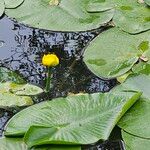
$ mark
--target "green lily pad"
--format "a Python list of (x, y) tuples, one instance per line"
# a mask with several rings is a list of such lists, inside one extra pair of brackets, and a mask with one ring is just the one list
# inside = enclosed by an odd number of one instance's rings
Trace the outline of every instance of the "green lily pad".
[(87, 7), (87, 11), (90, 12), (101, 12), (112, 9), (115, 7), (114, 3), (109, 2), (111, 1), (107, 2), (103, 2), (97, 1), (96, 2), (90, 1), (90, 3), (88, 3)]
[(128, 112), (127, 110), (127, 112), (119, 122), (118, 124), (122, 129), (131, 134), (137, 136), (144, 138), (150, 138), (150, 126), (149, 128), (150, 120), (149, 118), (150, 114), (150, 99), (142, 98), (136, 103), (135, 104)]
[(0, 108), (12, 107), (19, 106), (25, 106), (32, 105), (33, 103), (32, 99), (30, 98), (32, 97), (24, 96), (19, 96), (9, 93), (1, 93), (0, 91)]
[[(136, 6), (137, 5), (130, 6), (126, 5), (128, 6), (121, 6), (121, 7), (117, 9), (116, 14), (114, 16), (113, 21), (116, 26), (121, 28), (123, 30), (129, 33), (134, 34), (142, 32), (150, 29), (150, 8), (149, 8), (144, 5)], [(132, 9), (129, 9), (130, 8)]]
[(131, 76), (122, 84), (114, 89), (115, 90), (121, 90), (132, 91), (132, 90), (136, 91), (140, 91), (142, 92), (142, 96), (135, 104), (121, 119), (118, 124), (119, 126), (120, 127), (127, 132), (134, 135), (145, 138), (150, 138), (150, 126), (149, 128), (150, 120), (149, 116), (150, 114), (150, 91), (149, 93), (150, 85), (150, 69), (145, 69), (149, 67), (149, 64), (146, 65), (146, 67), (140, 63), (135, 67), (142, 65), (143, 71), (141, 68), (139, 69), (134, 68), (134, 72), (137, 74)]
[[(90, 1), (89, 6), (88, 8), (87, 6), (87, 11), (92, 13), (95, 12), (101, 12), (102, 10), (106, 10), (114, 6), (116, 11), (115, 12), (113, 19), (113, 21), (116, 26), (129, 33), (134, 34), (149, 30), (150, 28), (150, 8), (143, 4), (138, 3), (137, 0), (109, 0), (101, 1), (102, 0), (94, 2), (93, 3), (92, 5), (92, 1)], [(149, 0), (144, 1), (148, 4), (149, 4)]]
[(8, 8), (15, 8), (24, 2), (24, 0), (4, 0), (5, 4), (5, 7)]
[(126, 150), (149, 150), (150, 144), (150, 139), (146, 139), (134, 136), (123, 131), (122, 132), (123, 139), (125, 143), (125, 146)]
[(87, 144), (96, 142), (100, 139), (108, 139), (111, 132), (115, 125), (118, 121), (129, 108), (134, 104), (136, 100), (140, 97), (141, 93), (133, 92), (122, 94), (109, 93), (105, 94), (99, 93), (91, 94), (82, 94), (74, 96), (69, 96), (65, 98), (58, 98), (52, 101), (43, 102), (39, 104), (34, 105), (25, 109), (17, 114), (7, 123), (5, 135), (9, 136), (13, 136), (24, 135), (26, 132), (25, 139), (28, 146), (31, 147), (35, 145), (50, 144)]
[(51, 30), (58, 31), (82, 31), (91, 30), (97, 28), (98, 28), (102, 25), (108, 22), (112, 19), (114, 12), (114, 10), (110, 10), (100, 13), (94, 13), (90, 14), (86, 11), (86, 7), (89, 0), (63, 0), (59, 1), (59, 4), (57, 5), (53, 2), (49, 0), (42, 1), (40, 0), (24, 0), (24, 3), (20, 6), (15, 9), (6, 9), (6, 14), (10, 17), (14, 18), (19, 22), (26, 24), (27, 24), (33, 27)]
[(3, 67), (0, 67), (0, 82), (5, 82), (9, 81), (20, 84), (26, 83), (25, 80), (20, 76), (22, 75), (20, 75), (15, 72)]
[(0, 2), (0, 18), (3, 14), (5, 9), (4, 1), (2, 0)]
[(150, 0), (144, 0), (145, 3), (150, 6)]
[(8, 138), (2, 137), (4, 138), (0, 138), (0, 144), (1, 150), (28, 150), (27, 145), (25, 145), (25, 142), (24, 144), (23, 139), (19, 138)]
[[(124, 74), (130, 70), (137, 61), (139, 57), (140, 56), (141, 56), (143, 52), (139, 47), (140, 44), (144, 41), (149, 41), (150, 39), (150, 31), (142, 33), (138, 35), (131, 35), (122, 31), (117, 28), (112, 28), (102, 33), (93, 40), (85, 50), (84, 56), (83, 54), (84, 59), (83, 59), (89, 69), (95, 74), (100, 77), (105, 78), (113, 78), (118, 77)], [(148, 51), (150, 50), (150, 46), (147, 50)]]
[(0, 142), (1, 150), (81, 150), (81, 147), (79, 146), (68, 146), (60, 145), (62, 146), (51, 145), (42, 147), (38, 147), (29, 149), (25, 143), (24, 142), (22, 138), (10, 138), (2, 137), (4, 138), (0, 138)]
[(28, 84), (17, 84), (10, 82), (3, 82), (5, 83), (0, 83), (0, 108), (10, 107), (19, 106), (25, 106), (32, 105), (33, 103), (32, 98), (28, 96), (31, 95), (36, 95), (42, 93), (43, 91), (42, 89), (36, 86)]
[(17, 84), (10, 82), (6, 82), (4, 83), (0, 83), (0, 92), (2, 93), (7, 92), (11, 92), (12, 94), (19, 95), (27, 95), (25, 96), (31, 95), (35, 95), (39, 94), (43, 92), (43, 88), (42, 90), (40, 87), (33, 85), (26, 83), (28, 84)]

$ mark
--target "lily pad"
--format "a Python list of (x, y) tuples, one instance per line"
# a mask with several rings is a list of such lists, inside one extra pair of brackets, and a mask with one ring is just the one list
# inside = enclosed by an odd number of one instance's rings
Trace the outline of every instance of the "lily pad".
[[(113, 21), (116, 26), (129, 33), (134, 34), (149, 30), (150, 28), (150, 8), (143, 4), (138, 3), (137, 0), (106, 0), (104, 1), (96, 1), (96, 3), (91, 1), (90, 2), (88, 8), (87, 6), (87, 11), (92, 13), (95, 12), (101, 12), (102, 10), (106, 10), (114, 6), (116, 11), (115, 12), (113, 19)], [(149, 4), (149, 0), (144, 1), (148, 4)]]
[(3, 14), (5, 9), (4, 1), (2, 0), (0, 2), (0, 18)]
[(110, 0), (109, 2), (104, 1), (106, 2), (102, 1), (104, 2), (98, 1), (95, 2), (91, 1), (90, 0), (90, 4), (89, 2), (87, 6), (87, 11), (90, 12), (102, 12), (108, 10), (113, 9), (115, 6), (113, 2), (111, 4)]
[(120, 8), (118, 8), (115, 15), (114, 16), (113, 21), (116, 26), (121, 28), (123, 30), (129, 33), (134, 34), (142, 32), (150, 29), (150, 8), (145, 6), (146, 5), (142, 5), (138, 4), (141, 6), (131, 5), (133, 6), (127, 6), (129, 5), (122, 7), (124, 6), (120, 6)]
[(10, 81), (16, 83), (21, 84), (25, 83), (25, 80), (20, 76), (22, 75), (20, 75), (15, 72), (3, 67), (0, 67), (0, 82), (5, 82)]
[(89, 0), (63, 0), (59, 1), (59, 4), (57, 5), (53, 2), (52, 4), (50, 0), (40, 1), (42, 0), (24, 0), (24, 3), (20, 6), (15, 9), (6, 9), (6, 14), (10, 17), (14, 18), (19, 22), (26, 24), (27, 24), (33, 27), (51, 30), (58, 31), (82, 31), (91, 30), (97, 28), (98, 28), (102, 25), (109, 22), (112, 18), (114, 13), (114, 10), (110, 10), (100, 13), (89, 13), (86, 11), (86, 7)]
[(122, 132), (123, 139), (125, 143), (126, 150), (149, 150), (150, 144), (150, 139), (146, 139), (134, 136), (123, 131)]
[(15, 8), (24, 2), (24, 0), (4, 0), (5, 4), (5, 7), (8, 8)]
[(149, 128), (150, 120), (149, 118), (150, 114), (150, 99), (142, 98), (136, 103), (135, 104), (128, 112), (127, 110), (127, 112), (119, 122), (118, 124), (122, 129), (131, 134), (142, 138), (150, 138), (150, 126)]
[(1, 150), (28, 150), (27, 146), (23, 141), (23, 139), (19, 138), (8, 138), (2, 137), (4, 138), (0, 138), (0, 142)]
[(79, 146), (66, 146), (60, 145), (62, 146), (51, 145), (43, 147), (38, 147), (29, 149), (25, 143), (24, 142), (22, 138), (10, 138), (2, 137), (4, 138), (0, 138), (0, 142), (1, 150), (81, 150), (81, 147)]
[(25, 106), (32, 105), (33, 103), (32, 99), (30, 98), (32, 97), (24, 96), (17, 96), (13, 94), (9, 93), (1, 93), (0, 91), (0, 108), (12, 107), (19, 106)]
[(16, 95), (27, 95), (25, 96), (30, 95), (35, 95), (39, 94), (43, 92), (43, 88), (42, 90), (40, 87), (33, 85), (26, 83), (28, 84), (17, 84), (10, 82), (6, 82), (4, 83), (0, 83), (0, 91), (1, 93), (8, 92), (9, 92)]
[(31, 147), (35, 145), (50, 144), (87, 144), (96, 142), (100, 139), (107, 140), (111, 132), (115, 125), (118, 121), (129, 108), (134, 104), (136, 100), (140, 97), (141, 93), (135, 92), (128, 92), (130, 93), (120, 94), (110, 93), (104, 94), (100, 93), (90, 94), (82, 94), (74, 96), (69, 96), (65, 98), (58, 98), (52, 101), (43, 102), (39, 104), (34, 105), (25, 109), (17, 114), (8, 122), (6, 126), (5, 135), (9, 136), (13, 136), (24, 135), (26, 132), (25, 139), (28, 146)]
[[(122, 129), (131, 134), (144, 138), (150, 138), (150, 126), (149, 128), (150, 121), (149, 117), (150, 113), (150, 91), (149, 93), (150, 85), (150, 69), (147, 69), (142, 67), (143, 69), (142, 71), (141, 67), (138, 71), (135, 67), (133, 71), (137, 74), (131, 76), (122, 84), (114, 89), (119, 91), (120, 89), (125, 91), (133, 91), (131, 90), (137, 91), (141, 91), (142, 93), (142, 95), (140, 99), (135, 104), (121, 119), (118, 124)], [(148, 67), (149, 63), (145, 66)], [(137, 65), (140, 66), (140, 64)], [(142, 66), (144, 66), (143, 64)]]
[[(112, 28), (102, 33), (93, 40), (85, 50), (85, 52), (83, 56), (84, 57), (84, 61), (89, 69), (95, 74), (100, 77), (105, 78), (113, 78), (118, 77), (124, 74), (130, 70), (137, 61), (139, 57), (140, 56), (141, 56), (143, 52), (139, 47), (140, 44), (144, 41), (149, 41), (150, 39), (150, 31), (142, 33), (138, 35), (131, 35), (122, 31), (117, 28)], [(150, 46), (147, 50), (148, 51), (150, 50)]]
[(28, 84), (17, 84), (10, 82), (3, 82), (5, 83), (0, 83), (0, 108), (10, 107), (19, 106), (25, 106), (32, 105), (33, 103), (32, 99), (30, 99), (32, 98), (28, 96), (31, 95), (36, 95), (42, 93), (43, 91), (42, 89), (36, 86)]

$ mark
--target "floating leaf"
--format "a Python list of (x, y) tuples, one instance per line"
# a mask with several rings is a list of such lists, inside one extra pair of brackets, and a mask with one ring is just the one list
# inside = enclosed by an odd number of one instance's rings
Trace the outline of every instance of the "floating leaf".
[(37, 0), (25, 0), (23, 4), (19, 7), (15, 9), (6, 9), (6, 13), (9, 17), (13, 17), (14, 18), (18, 21), (32, 26), (33, 27), (51, 30), (60, 31), (84, 31), (93, 29), (98, 28), (102, 25), (108, 22), (112, 19), (115, 10), (111, 10), (100, 13), (94, 13), (90, 14), (86, 11), (86, 7), (89, 0), (63, 0), (59, 2), (58, 6), (49, 4), (49, 0), (45, 1)]
[[(122, 6), (119, 8), (118, 9), (113, 19), (114, 24), (119, 27), (123, 30), (129, 33), (134, 34), (142, 32), (150, 29), (150, 8), (149, 8), (144, 5), (138, 4), (141, 6), (134, 5), (128, 6), (128, 3), (127, 6)], [(132, 9), (129, 9), (130, 8)]]
[(98, 1), (95, 2), (91, 1), (87, 6), (87, 11), (90, 12), (100, 12), (112, 9), (116, 6), (115, 5), (109, 1), (110, 2), (96, 2)]
[(39, 87), (34, 85), (28, 84), (20, 85), (12, 84), (11, 83), (10, 88), (12, 87), (12, 89), (10, 89), (12, 93), (16, 94), (17, 95), (37, 95), (43, 92), (43, 91), (44, 90)]
[(125, 144), (126, 150), (149, 150), (150, 146), (150, 139), (145, 139), (138, 137), (134, 136), (123, 131), (122, 130), (122, 134)]
[(42, 93), (43, 91), (42, 89), (36, 86), (28, 84), (17, 84), (10, 82), (3, 82), (5, 83), (0, 83), (0, 108), (10, 107), (17, 106), (23, 106), (32, 105), (33, 103), (32, 99), (27, 95), (36, 95)]
[(20, 75), (13, 71), (6, 69), (8, 68), (0, 67), (0, 82), (5, 82), (10, 81), (16, 83), (22, 84), (26, 82), (25, 81)]
[(27, 95), (25, 96), (32, 95), (36, 95), (42, 93), (43, 91), (40, 87), (33, 85), (26, 83), (28, 84), (17, 84), (10, 82), (6, 82), (4, 83), (0, 83), (0, 91), (1, 89), (0, 93), (2, 90), (4, 94), (4, 92), (9, 92), (16, 95)]
[[(117, 28), (112, 28), (102, 33), (94, 39), (86, 49), (84, 55), (84, 60), (89, 69), (98, 76), (100, 77), (107, 78), (111, 78), (118, 77), (129, 71), (137, 61), (139, 57), (143, 52), (138, 48), (140, 44), (144, 41), (146, 41), (150, 40), (150, 31), (143, 33), (139, 35), (131, 35), (122, 31)], [(149, 49), (147, 50), (150, 50), (150, 46)]]
[[(137, 136), (145, 138), (150, 138), (150, 126), (149, 128), (150, 120), (149, 116), (150, 114), (150, 91), (149, 93), (150, 85), (150, 69), (148, 69), (142, 67), (143, 69), (144, 70), (140, 69), (138, 70), (134, 68), (134, 72), (136, 72), (136, 75), (133, 75), (128, 78), (124, 83), (114, 89), (115, 90), (121, 90), (132, 91), (132, 90), (136, 91), (140, 91), (143, 93), (142, 96), (139, 101), (137, 101), (135, 105), (122, 117), (118, 124), (121, 128), (125, 130), (125, 131)], [(145, 67), (149, 68), (149, 64), (147, 64), (148, 66)], [(140, 66), (140, 64), (137, 65)]]
[(150, 6), (150, 0), (144, 0), (145, 3)]
[(0, 108), (12, 107), (19, 106), (25, 106), (32, 105), (33, 103), (32, 99), (30, 97), (26, 96), (19, 96), (9, 93), (1, 93), (1, 90), (0, 92)]
[[(110, 6), (115, 6), (116, 11), (115, 12), (113, 19), (113, 21), (116, 26), (129, 33), (134, 34), (149, 30), (150, 28), (150, 8), (146, 6), (146, 5), (142, 3), (138, 3), (137, 0), (106, 0), (104, 1), (96, 1), (96, 4), (94, 0), (94, 2), (90, 1), (89, 6), (87, 9), (88, 12), (99, 12), (102, 10), (106, 10), (110, 8), (112, 7)], [(149, 0), (144, 1), (148, 4), (149, 4)]]
[(5, 9), (4, 1), (2, 0), (0, 0), (0, 18), (3, 14)]
[(127, 110), (127, 112), (119, 122), (118, 125), (127, 132), (134, 135), (145, 138), (150, 138), (150, 125), (149, 127), (150, 121), (149, 117), (150, 115), (150, 99), (142, 98), (136, 103), (135, 104), (128, 112)]
[(4, 138), (0, 138), (0, 144), (1, 148), (0, 149), (3, 150), (81, 150), (81, 147), (79, 146), (65, 146), (63, 145), (59, 146), (55, 145), (51, 145), (43, 147), (38, 147), (29, 149), (25, 143), (24, 143), (22, 138), (10, 138), (2, 137)]
[(5, 7), (8, 8), (15, 8), (24, 2), (24, 0), (4, 0), (5, 4)]
[[(65, 144), (69, 143), (74, 144), (87, 144), (96, 142), (100, 139), (107, 140), (113, 128), (118, 121), (126, 111), (136, 100), (140, 97), (141, 93), (133, 92), (122, 94), (109, 93), (105, 94), (100, 93), (90, 94), (82, 94), (74, 96), (69, 96), (65, 98), (58, 98), (52, 101), (43, 102), (27, 108), (17, 114), (10, 120), (6, 126), (6, 130), (5, 135), (9, 136), (22, 135), (26, 134), (25, 138), (26, 142), (30, 147), (34, 145), (38, 145), (51, 143), (56, 144)], [(37, 126), (37, 128), (33, 128), (33, 126)], [(33, 132), (38, 129), (38, 132)]]
[(0, 149), (3, 150), (28, 150), (27, 146), (25, 144), (21, 138), (6, 138), (2, 137), (4, 138), (0, 138)]

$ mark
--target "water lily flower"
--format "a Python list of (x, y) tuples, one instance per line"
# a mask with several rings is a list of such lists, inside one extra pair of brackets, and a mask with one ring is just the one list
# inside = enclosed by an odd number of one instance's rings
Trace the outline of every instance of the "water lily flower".
[(46, 54), (48, 55), (44, 55), (42, 59), (42, 63), (44, 66), (51, 67), (55, 66), (59, 64), (59, 60), (57, 56), (54, 54)]
[(59, 64), (59, 58), (54, 54), (44, 54), (43, 58), (42, 59), (42, 64), (47, 67), (48, 71), (47, 69), (48, 74), (46, 84), (46, 89), (45, 87), (46, 92), (49, 92), (50, 88), (51, 74), (51, 67), (53, 67)]

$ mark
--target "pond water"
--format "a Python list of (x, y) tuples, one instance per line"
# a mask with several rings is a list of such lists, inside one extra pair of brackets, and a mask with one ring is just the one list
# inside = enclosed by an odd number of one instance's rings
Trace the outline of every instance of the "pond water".
[[(50, 31), (35, 29), (19, 24), (13, 20), (9, 19), (7, 16), (3, 16), (0, 20), (0, 66), (6, 67), (10, 69), (20, 73), (28, 82), (44, 87), (45, 85), (45, 68), (41, 64), (41, 59), (44, 53), (53, 52), (57, 54), (60, 59), (60, 65), (52, 69), (52, 76), (53, 74), (51, 92), (46, 95), (42, 95), (34, 99), (35, 103), (46, 100), (62, 96), (66, 96), (71, 93), (88, 92), (88, 93), (101, 92), (107, 92), (113, 88), (117, 84), (116, 80), (104, 80), (99, 78), (89, 71), (82, 60), (82, 56), (84, 49), (91, 40), (95, 37), (102, 32), (108, 28), (104, 27), (97, 30), (89, 32), (71, 33), (54, 32)], [(120, 140), (116, 141), (110, 141), (112, 140), (84, 147), (84, 149), (91, 150), (118, 150), (123, 149), (123, 145)], [(21, 109), (19, 108), (9, 110), (4, 110), (0, 109), (0, 135), (1, 137), (4, 126), (9, 119), (16, 113)], [(119, 129), (118, 132), (119, 135)]]

